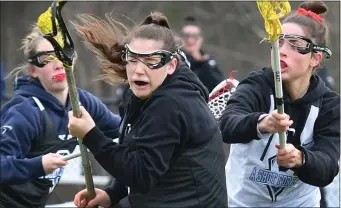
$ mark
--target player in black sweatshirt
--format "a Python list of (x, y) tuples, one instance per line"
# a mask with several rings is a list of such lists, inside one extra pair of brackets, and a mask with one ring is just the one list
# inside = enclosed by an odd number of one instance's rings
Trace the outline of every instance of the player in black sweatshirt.
[[(219, 122), (223, 136), (224, 142), (232, 144), (228, 161), (226, 166), (228, 197), (229, 206), (248, 207), (319, 207), (320, 193), (319, 188), (330, 184), (339, 171), (338, 163), (340, 156), (340, 96), (329, 89), (321, 78), (315, 74), (317, 70), (325, 52), (328, 58), (331, 54), (330, 50), (326, 47), (326, 29), (321, 17), (317, 14), (327, 10), (324, 2), (318, 2), (304, 2), (298, 11), (285, 19), (283, 25), (283, 33), (279, 38), (281, 69), (281, 74), (283, 81), (283, 97), (285, 114), (276, 113), (276, 102), (281, 101), (275, 98), (275, 90), (274, 75), (271, 68), (265, 68), (256, 72), (252, 72), (249, 76), (240, 82), (236, 90), (227, 102), (227, 106)], [(283, 149), (279, 149), (279, 139), (278, 132), (287, 132), (287, 144)]]
[[(122, 78), (127, 78), (131, 89), (127, 92), (131, 95), (125, 108), (125, 113), (120, 128), (119, 144), (106, 137), (95, 125), (87, 112), (82, 107), (82, 118), (75, 118), (70, 111), (69, 128), (73, 135), (83, 138), (83, 142), (94, 155), (96, 159), (116, 180), (104, 191), (97, 189), (97, 195), (95, 199), (87, 203), (86, 198), (86, 189), (76, 195), (74, 203), (78, 206), (86, 205), (91, 206), (97, 204), (107, 207), (118, 203), (118, 207), (174, 208), (179, 207), (193, 208), (202, 207), (208, 208), (227, 207), (227, 197), (225, 181), (223, 142), (217, 122), (207, 106), (208, 96), (208, 91), (196, 76), (183, 61), (184, 57), (175, 38), (170, 30), (167, 19), (161, 13), (152, 13), (138, 26), (132, 30), (123, 46), (123, 55), (119, 44), (112, 43), (102, 43), (115, 45), (115, 51), (108, 54), (102, 51), (111, 62), (111, 73), (116, 63), (114, 55), (124, 60), (120, 73)], [(93, 37), (100, 36), (99, 40), (104, 40), (105, 34), (111, 34), (99, 30), (91, 22), (90, 28), (76, 27), (83, 32), (92, 31)], [(87, 41), (95, 43), (99, 50), (107, 47), (99, 45), (98, 40), (91, 40), (89, 35), (83, 35)]]

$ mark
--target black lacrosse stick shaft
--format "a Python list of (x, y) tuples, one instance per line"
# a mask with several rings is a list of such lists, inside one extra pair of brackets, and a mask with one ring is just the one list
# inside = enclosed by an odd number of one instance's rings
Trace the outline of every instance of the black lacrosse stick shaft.
[[(52, 14), (51, 20), (52, 22), (52, 34), (48, 34), (44, 37), (49, 40), (53, 46), (56, 52), (57, 57), (62, 61), (64, 65), (71, 66), (73, 65), (73, 60), (75, 56), (74, 44), (63, 19), (61, 13), (61, 11), (63, 7), (66, 3), (68, 1), (54, 1), (51, 6)], [(58, 31), (60, 32), (63, 38), (64, 46), (65, 47), (61, 47), (57, 41), (53, 38), (58, 35)], [(57, 23), (58, 21), (58, 25), (57, 27)]]
[[(51, 17), (52, 25), (52, 34), (48, 34), (44, 36), (47, 40), (51, 43), (55, 50), (57, 58), (62, 62), (65, 68), (68, 86), (69, 91), (69, 95), (72, 107), (73, 112), (75, 117), (81, 117), (81, 114), (79, 106), (77, 89), (73, 71), (73, 62), (75, 55), (74, 45), (71, 37), (66, 26), (61, 14), (61, 10), (67, 1), (54, 1), (51, 6), (52, 14), (52, 19)], [(87, 148), (83, 145), (81, 140), (79, 138), (78, 141), (82, 160), (82, 164), (84, 172), (87, 191), (90, 199), (94, 199), (96, 195), (92, 176), (91, 167), (88, 155)], [(59, 31), (63, 38), (64, 43), (64, 47), (61, 47), (58, 42), (54, 38)]]

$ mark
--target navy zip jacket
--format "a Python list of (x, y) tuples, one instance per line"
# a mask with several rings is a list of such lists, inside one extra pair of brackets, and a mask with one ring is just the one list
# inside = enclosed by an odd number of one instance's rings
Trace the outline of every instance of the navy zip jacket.
[[(39, 81), (29, 77), (20, 77), (17, 81), (17, 87), (14, 95), (11, 100), (2, 107), (1, 114), (0, 163), (0, 205), (6, 205), (6, 207), (44, 207), (48, 195), (58, 183), (63, 171), (63, 168), (58, 169), (52, 174), (45, 176), (42, 164), (42, 155), (52, 152), (53, 153), (68, 154), (72, 152), (78, 143), (68, 132), (68, 111), (72, 109), (68, 100), (66, 106), (62, 105), (57, 99), (49, 93), (45, 91)], [(79, 101), (89, 112), (99, 128), (109, 137), (114, 138), (118, 137), (118, 127), (121, 120), (119, 116), (115, 115), (97, 98), (88, 92), (78, 89)], [(25, 186), (26, 191), (19, 192)]]

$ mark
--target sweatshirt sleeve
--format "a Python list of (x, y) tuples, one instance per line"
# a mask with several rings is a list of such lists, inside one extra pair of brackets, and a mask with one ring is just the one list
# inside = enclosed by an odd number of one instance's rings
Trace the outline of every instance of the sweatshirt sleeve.
[(172, 98), (160, 97), (152, 101), (149, 99), (150, 104), (139, 122), (138, 131), (137, 135), (133, 135), (128, 145), (124, 144), (120, 145), (105, 137), (98, 127), (94, 127), (84, 138), (83, 143), (88, 147), (102, 167), (116, 179), (129, 187), (142, 193), (148, 192), (168, 170), (170, 162), (176, 146), (180, 144), (180, 136), (184, 130), (185, 126), (185, 118), (181, 113), (179, 104)]
[(103, 103), (96, 97), (89, 93), (84, 91), (81, 91), (82, 95), (81, 99), (81, 103), (84, 107), (89, 113), (95, 122), (97, 127), (105, 134), (105, 136), (113, 139), (118, 138), (118, 133), (119, 125), (121, 120), (120, 116), (116, 115), (109, 110), (107, 106)]
[(39, 177), (45, 175), (42, 165), (42, 156), (37, 157), (28, 159), (27, 158), (23, 159), (17, 159), (16, 157), (12, 156), (0, 155), (0, 161), (1, 165), (0, 170), (0, 185), (5, 184), (17, 184), (22, 183), (30, 179)]
[(42, 165), (42, 157), (39, 157), (28, 159), (24, 157), (29, 151), (31, 147), (31, 143), (33, 139), (38, 138), (41, 126), (39, 114), (34, 113), (34, 111), (28, 109), (24, 110), (24, 103), (9, 109), (6, 114), (1, 116), (1, 127), (0, 150), (0, 183), (21, 183), (27, 180), (45, 175)]
[(128, 190), (127, 186), (126, 186), (120, 182), (113, 178), (105, 188), (104, 191), (109, 195), (112, 205), (114, 205), (118, 204), (120, 200), (128, 195)]
[(333, 181), (339, 170), (338, 164), (340, 156), (340, 100), (339, 96), (334, 96), (323, 100), (319, 117), (317, 118), (314, 129), (314, 145), (309, 149), (302, 147), (297, 147), (305, 154), (305, 164), (298, 168), (293, 168), (300, 180), (308, 184), (320, 187), (326, 186)]
[(251, 75), (240, 82), (236, 89), (236, 91), (232, 93), (227, 103), (226, 109), (223, 112), (223, 114), (219, 120), (219, 124), (223, 137), (224, 143), (247, 143), (255, 139), (259, 139), (257, 133), (257, 123), (260, 116), (269, 112), (262, 112), (261, 108), (262, 109), (267, 106), (266, 101), (261, 92), (265, 90), (260, 87), (261, 79), (257, 80), (255, 77), (258, 75)]

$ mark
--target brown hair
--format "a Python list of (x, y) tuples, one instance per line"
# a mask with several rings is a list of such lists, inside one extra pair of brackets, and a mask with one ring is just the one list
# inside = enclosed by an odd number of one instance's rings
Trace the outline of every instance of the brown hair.
[[(312, 18), (312, 17), (300, 15), (295, 13), (288, 16), (284, 19), (283, 23), (294, 23), (299, 25), (303, 27), (303, 29), (308, 37), (311, 38), (314, 43), (315, 44), (323, 46), (327, 46), (329, 42), (329, 32), (328, 27), (325, 22), (319, 22)], [(299, 7), (305, 9), (305, 10), (313, 12), (321, 16), (326, 13), (327, 13), (328, 9), (328, 8), (324, 3), (323, 1), (308, 1), (300, 4)]]
[(180, 39), (176, 37), (170, 29), (170, 26), (167, 18), (161, 13), (157, 12), (153, 12), (148, 16), (139, 24), (134, 26), (131, 30), (122, 23), (116, 20), (110, 15), (106, 13), (106, 21), (92, 15), (86, 14), (78, 15), (78, 19), (82, 22), (82, 25), (73, 22), (73, 24), (80, 35), (86, 42), (90, 50), (95, 53), (99, 62), (100, 68), (103, 73), (102, 79), (111, 84), (121, 81), (126, 81), (127, 77), (126, 73), (125, 62), (122, 58), (125, 44), (130, 42), (133, 39), (138, 38), (149, 39), (164, 42), (163, 49), (173, 52), (178, 49), (181, 43)]

